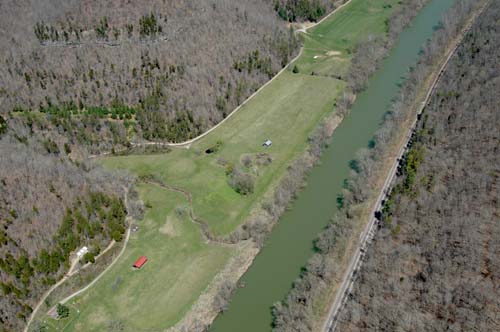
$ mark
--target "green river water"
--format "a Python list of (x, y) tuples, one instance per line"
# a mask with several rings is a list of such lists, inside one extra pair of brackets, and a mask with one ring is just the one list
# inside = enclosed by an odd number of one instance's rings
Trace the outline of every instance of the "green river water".
[(421, 47), (432, 34), (433, 28), (439, 21), (442, 16), (453, 4), (455, 0), (432, 0), (421, 11), (413, 21), (411, 26), (401, 34), (397, 43), (381, 67), (370, 80), (368, 89), (359, 95), (351, 111), (336, 130), (328, 148), (321, 157), (321, 163), (310, 172), (307, 180), (308, 186), (303, 189), (291, 208), (281, 218), (251, 267), (242, 278), (245, 287), (238, 289), (232, 297), (229, 310), (217, 318), (212, 327), (212, 332), (267, 332), (271, 330), (271, 308), (274, 303), (283, 299), (291, 288), (293, 281), (300, 275), (300, 270), (312, 254), (313, 242), (317, 235), (327, 224), (336, 211), (336, 197), (341, 191), (343, 181), (349, 174), (349, 161), (356, 157), (356, 152), (366, 146), (380, 125), (384, 114), (389, 108), (391, 99), (397, 96), (399, 90), (398, 85), (407, 73), (409, 67), (415, 65)]

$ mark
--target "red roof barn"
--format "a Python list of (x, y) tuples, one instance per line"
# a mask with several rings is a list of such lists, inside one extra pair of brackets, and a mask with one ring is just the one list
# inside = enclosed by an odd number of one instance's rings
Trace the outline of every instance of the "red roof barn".
[(136, 261), (133, 266), (135, 268), (140, 269), (147, 261), (148, 260), (146, 256), (140, 256)]

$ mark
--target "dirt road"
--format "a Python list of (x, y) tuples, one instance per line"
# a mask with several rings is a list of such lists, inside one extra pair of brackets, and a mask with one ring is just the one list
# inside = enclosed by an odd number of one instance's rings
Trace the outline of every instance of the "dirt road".
[[(142, 142), (131, 142), (132, 147), (157, 146), (179, 147), (190, 148), (191, 144), (204, 137), (219, 127), (240, 110), (253, 98), (282, 74), (287, 69), (289, 65), (295, 62), (303, 54), (303, 46), (295, 57), (271, 79), (264, 84), (231, 112), (228, 116), (205, 132), (196, 137), (186, 141), (177, 143), (163, 142), (154, 142), (150, 141)], [(306, 33), (310, 29), (321, 23), (349, 4), (353, 0), (349, 0), (338, 7), (318, 22), (309, 25), (296, 30), (295, 33)], [(113, 154), (110, 152), (104, 152), (99, 154), (89, 156), (89, 159), (93, 159)], [(128, 149), (124, 149), (114, 152), (122, 152)]]
[[(32, 323), (36, 315), (45, 301), (52, 292), (61, 285), (69, 279), (72, 275), (76, 274), (79, 270), (74, 269), (78, 261), (77, 259), (73, 261), (68, 273), (48, 290), (47, 290), (34, 308), (27, 322), (23, 332), (28, 332), (30, 324)], [(113, 266), (123, 253), (125, 251), (130, 235), (131, 228), (130, 227), (132, 220), (130, 214), (127, 218), (128, 227), (126, 235), (122, 249), (119, 253), (114, 259), (93, 281), (83, 288), (75, 292), (64, 299), (58, 302), (63, 304), (72, 298), (82, 293), (89, 288), (94, 284)], [(128, 190), (129, 189), (125, 188), (125, 206), (129, 207), (128, 206)], [(97, 259), (108, 250), (112, 247), (111, 243), (100, 255), (95, 258)]]

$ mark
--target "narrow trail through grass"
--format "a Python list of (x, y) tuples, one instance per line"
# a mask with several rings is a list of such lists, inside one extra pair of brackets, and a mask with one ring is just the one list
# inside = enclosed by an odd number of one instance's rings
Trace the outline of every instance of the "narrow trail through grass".
[(197, 216), (194, 211), (192, 195), (188, 191), (169, 185), (157, 180), (148, 179), (143, 182), (153, 185), (157, 185), (167, 190), (175, 192), (180, 193), (184, 195), (189, 204), (189, 213), (191, 221), (195, 224), (199, 226), (201, 233), (205, 239), (207, 243), (211, 242), (215, 243), (224, 244), (231, 244), (231, 243), (222, 239), (215, 237), (210, 231), (208, 224)]

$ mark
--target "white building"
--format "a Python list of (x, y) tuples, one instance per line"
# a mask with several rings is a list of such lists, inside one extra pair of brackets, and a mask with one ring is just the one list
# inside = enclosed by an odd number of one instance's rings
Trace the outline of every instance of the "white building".
[(85, 246), (83, 247), (79, 250), (78, 250), (76, 254), (79, 259), (83, 257), (87, 252), (88, 254), (88, 247)]
[(270, 147), (272, 145), (272, 141), (270, 140), (266, 140), (262, 145), (265, 147)]

